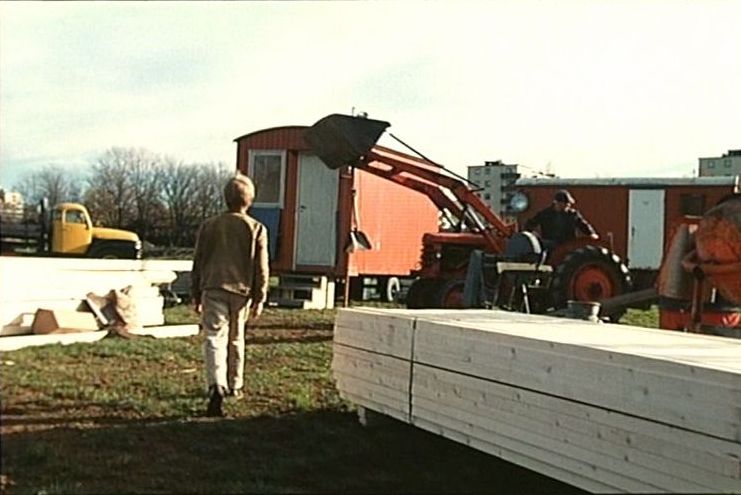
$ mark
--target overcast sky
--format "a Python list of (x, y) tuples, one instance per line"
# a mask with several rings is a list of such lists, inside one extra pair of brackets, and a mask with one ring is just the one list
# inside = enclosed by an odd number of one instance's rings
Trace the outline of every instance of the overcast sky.
[(0, 2), (0, 184), (12, 185), (22, 171), (50, 164), (80, 168), (111, 146), (141, 147), (189, 162), (235, 162), (237, 136), (280, 125), (309, 125), (327, 114), (361, 111), (392, 124), (392, 132), (429, 157), (456, 170), (497, 159), (568, 177), (691, 176), (699, 156), (717, 156), (741, 145), (741, 1), (478, 1), (442, 1), (262, 2)]

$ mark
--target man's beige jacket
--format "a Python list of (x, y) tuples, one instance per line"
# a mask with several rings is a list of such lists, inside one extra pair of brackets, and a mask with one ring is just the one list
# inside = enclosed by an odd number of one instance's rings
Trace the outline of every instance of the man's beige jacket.
[(212, 289), (220, 289), (249, 297), (252, 301), (252, 305), (265, 302), (267, 297), (269, 273), (268, 244), (267, 229), (263, 224), (246, 214), (228, 212), (210, 218), (203, 222), (198, 231), (191, 275), (191, 294), (195, 302), (200, 303), (202, 291)]

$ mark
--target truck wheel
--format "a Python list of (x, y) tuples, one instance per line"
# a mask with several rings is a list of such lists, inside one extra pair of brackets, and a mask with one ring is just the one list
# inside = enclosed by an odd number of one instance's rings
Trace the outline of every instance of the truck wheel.
[(435, 297), (435, 307), (451, 309), (464, 309), (463, 291), (464, 292), (465, 281), (460, 279), (451, 279), (453, 280), (443, 281), (438, 287)]
[(399, 294), (401, 290), (401, 285), (400, 280), (396, 277), (389, 277), (386, 279), (384, 279), (384, 291), (382, 295), (385, 302), (394, 302), (398, 300)]
[[(630, 291), (632, 287), (632, 280), (628, 269), (618, 256), (605, 248), (594, 246), (585, 246), (568, 254), (560, 264), (555, 268), (551, 286), (551, 294), (554, 306), (559, 309), (566, 306), (568, 300), (587, 301), (598, 301), (620, 295)], [(624, 307), (613, 311), (609, 314), (603, 315), (616, 322), (625, 312)]]
[(102, 246), (98, 247), (95, 247), (89, 252), (88, 257), (92, 258), (105, 259), (123, 259), (130, 258), (129, 253), (122, 249), (120, 249), (114, 246)]
[(411, 285), (407, 293), (406, 302), (407, 308), (412, 309), (421, 309), (434, 307), (433, 297), (434, 297), (436, 288), (438, 287), (438, 283), (437, 279), (421, 278), (414, 281)]

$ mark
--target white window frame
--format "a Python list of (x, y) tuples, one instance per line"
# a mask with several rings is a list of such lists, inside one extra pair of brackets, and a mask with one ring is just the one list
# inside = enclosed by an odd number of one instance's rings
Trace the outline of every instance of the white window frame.
[(248, 167), (249, 175), (254, 181), (255, 163), (256, 158), (260, 156), (279, 156), (281, 165), (280, 170), (279, 198), (278, 202), (257, 202), (253, 203), (253, 206), (258, 207), (275, 207), (284, 208), (285, 188), (286, 166), (286, 159), (287, 155), (286, 150), (268, 149), (260, 149), (258, 150), (249, 150), (248, 157)]

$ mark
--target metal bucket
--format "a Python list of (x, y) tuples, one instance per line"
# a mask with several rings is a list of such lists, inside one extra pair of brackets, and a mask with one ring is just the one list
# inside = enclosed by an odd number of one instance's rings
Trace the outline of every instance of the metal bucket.
[(338, 169), (348, 165), (353, 166), (358, 164), (368, 153), (378, 140), (387, 127), (391, 126), (388, 122), (339, 114), (332, 114), (321, 119), (305, 131), (304, 137), (314, 153), (331, 169)]
[(567, 300), (567, 312), (569, 317), (576, 319), (580, 319), (595, 322), (599, 322), (599, 313), (602, 305), (599, 302), (587, 301)]

